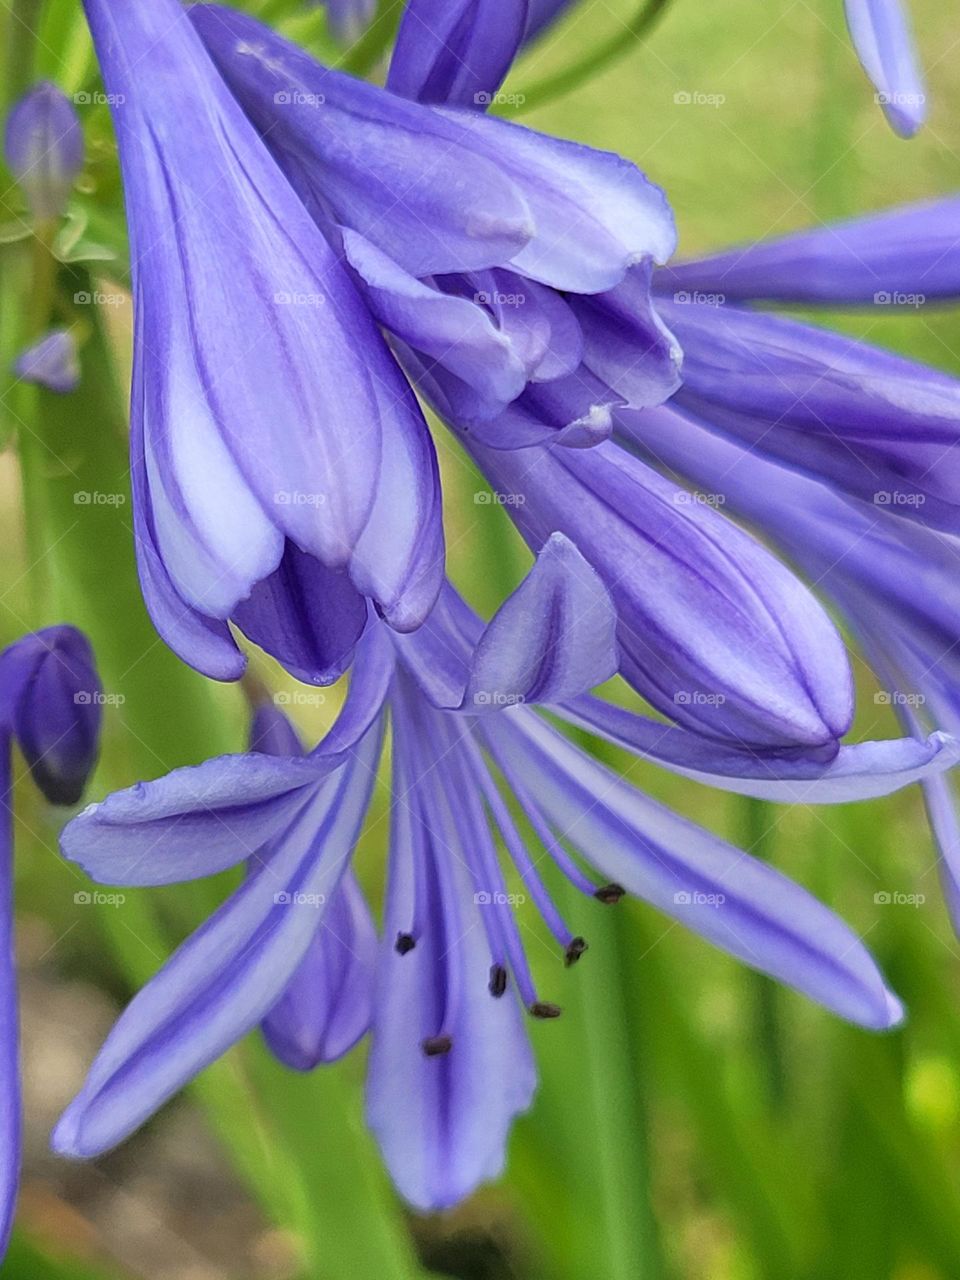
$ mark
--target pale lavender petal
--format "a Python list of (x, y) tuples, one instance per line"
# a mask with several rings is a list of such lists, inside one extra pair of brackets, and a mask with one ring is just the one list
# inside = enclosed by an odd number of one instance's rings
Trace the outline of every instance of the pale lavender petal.
[(72, 332), (65, 330), (55, 330), (45, 336), (22, 353), (14, 363), (14, 371), (17, 377), (27, 382), (36, 384), (59, 394), (67, 394), (75, 390), (79, 383), (80, 369), (75, 342)]
[(521, 708), (483, 724), (490, 742), (524, 778), (541, 810), (559, 837), (573, 844), (603, 874), (750, 965), (799, 990), (842, 1017), (871, 1029), (885, 1029), (901, 1021), (902, 1009), (857, 935), (827, 908), (779, 872), (661, 806), (580, 751), (533, 713)]
[(376, 728), (364, 739), (355, 758), (318, 789), (310, 805), (294, 819), (280, 847), (182, 946), (127, 1007), (104, 1044), (82, 1088), (57, 1125), (52, 1142), (59, 1153), (79, 1158), (111, 1148), (144, 1122), (168, 1098), (260, 1021), (276, 1002), (300, 964), (323, 918), (323, 906), (335, 891), (346, 868), (366, 812), (380, 754), (381, 734)]
[(845, 0), (847, 24), (860, 61), (877, 91), (876, 96), (891, 126), (900, 136), (908, 138), (915, 134), (926, 118), (926, 94), (906, 10), (901, 0)]
[(42, 220), (57, 219), (64, 211), (75, 179), (83, 168), (84, 152), (83, 133), (75, 108), (57, 86), (49, 82), (41, 82), (31, 89), (13, 105), (6, 122), (4, 151), (7, 165), (23, 191), (35, 217)]

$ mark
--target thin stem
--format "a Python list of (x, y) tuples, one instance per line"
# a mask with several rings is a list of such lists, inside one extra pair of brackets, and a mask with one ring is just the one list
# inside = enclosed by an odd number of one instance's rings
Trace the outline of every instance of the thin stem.
[[(783, 1106), (786, 1094), (786, 1078), (782, 1037), (779, 991), (775, 983), (768, 977), (751, 970), (748, 975), (750, 986), (754, 1035), (761, 1052), (768, 1103), (775, 1108)], [(752, 856), (765, 859), (769, 856), (772, 844), (772, 834), (775, 827), (773, 806), (762, 800), (748, 797), (743, 800), (744, 846)]]
[(524, 90), (523, 101), (515, 106), (509, 114), (520, 114), (550, 102), (573, 90), (586, 79), (598, 73), (621, 58), (646, 36), (666, 10), (671, 0), (644, 0), (636, 14), (605, 40), (560, 71), (539, 81)]
[(8, 0), (5, 28), (6, 36), (6, 54), (2, 95), (5, 107), (9, 107), (29, 86), (34, 75), (36, 41), (43, 0)]

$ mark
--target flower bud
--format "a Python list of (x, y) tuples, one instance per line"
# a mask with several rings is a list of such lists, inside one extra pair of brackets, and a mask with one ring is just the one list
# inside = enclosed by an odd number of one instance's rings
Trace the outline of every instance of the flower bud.
[(65, 330), (54, 330), (24, 351), (17, 359), (14, 365), (14, 372), (21, 380), (32, 383), (61, 394), (66, 394), (75, 390), (78, 384), (80, 373), (75, 341), (72, 334)]
[(23, 191), (34, 217), (38, 220), (56, 219), (64, 212), (73, 182), (83, 166), (83, 136), (79, 119), (73, 106), (64, 94), (51, 82), (40, 82), (19, 99), (8, 116), (5, 137), (5, 158), (12, 173)]
[(102, 691), (91, 647), (85, 636), (73, 626), (53, 626), (24, 637), (0, 655), (0, 692), (8, 721), (37, 785), (51, 804), (74, 805), (80, 798), (96, 762), (102, 706)]

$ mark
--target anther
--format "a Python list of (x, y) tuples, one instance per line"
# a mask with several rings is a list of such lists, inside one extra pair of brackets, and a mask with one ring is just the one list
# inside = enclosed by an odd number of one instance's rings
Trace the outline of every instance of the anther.
[(561, 1015), (561, 1008), (556, 1004), (545, 1002), (536, 1002), (530, 1006), (529, 1011), (531, 1015), (539, 1019), (554, 1019)]
[(450, 1052), (452, 1048), (452, 1040), (451, 1036), (444, 1034), (429, 1037), (422, 1042), (422, 1048), (425, 1055), (431, 1057), (444, 1055)]
[(580, 936), (575, 936), (566, 947), (564, 957), (565, 965), (569, 967), (576, 963), (588, 948), (588, 944), (584, 938)]
[(489, 982), (489, 991), (492, 996), (499, 998), (506, 992), (508, 977), (506, 968), (499, 964), (495, 964), (490, 967)]
[(618, 903), (625, 895), (626, 891), (621, 885), (614, 883), (610, 883), (599, 887), (594, 891), (594, 896), (602, 903), (606, 905), (610, 905)]
[(412, 934), (405, 932), (398, 933), (395, 945), (395, 949), (400, 956), (405, 955), (414, 949), (416, 945), (416, 941)]

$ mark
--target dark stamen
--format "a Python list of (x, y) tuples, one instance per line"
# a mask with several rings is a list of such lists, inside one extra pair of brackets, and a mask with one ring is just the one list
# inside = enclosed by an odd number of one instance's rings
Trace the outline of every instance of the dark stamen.
[(586, 940), (582, 936), (577, 936), (572, 939), (566, 948), (564, 958), (566, 967), (569, 967), (576, 963), (588, 948)]
[(611, 883), (606, 885), (601, 886), (594, 891), (594, 896), (602, 903), (606, 905), (610, 905), (618, 903), (626, 894), (626, 890), (618, 884)]
[(489, 990), (491, 995), (498, 998), (502, 996), (506, 991), (508, 978), (507, 971), (502, 965), (495, 964), (490, 967), (489, 984)]
[(442, 1034), (426, 1038), (422, 1043), (423, 1052), (428, 1056), (441, 1056), (450, 1052), (452, 1048), (452, 1039), (450, 1035)]
[(562, 1011), (558, 1005), (546, 1002), (536, 1002), (530, 1006), (529, 1012), (535, 1017), (539, 1019), (551, 1019), (559, 1017)]
[(405, 955), (414, 949), (416, 945), (416, 941), (412, 934), (404, 932), (398, 933), (395, 945), (395, 949), (401, 956)]

